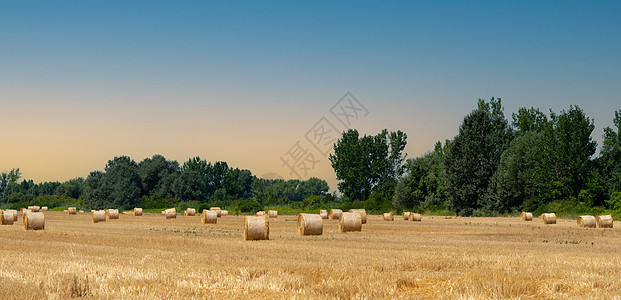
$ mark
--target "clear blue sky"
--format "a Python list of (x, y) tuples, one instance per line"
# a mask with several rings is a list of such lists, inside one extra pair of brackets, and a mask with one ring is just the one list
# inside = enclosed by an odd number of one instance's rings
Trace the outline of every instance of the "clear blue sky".
[[(601, 142), (602, 128), (611, 125), (615, 110), (621, 108), (621, 2), (493, 1), (461, 2), (445, 1), (428, 3), (364, 1), (286, 2), (128, 1), (4, 1), (0, 3), (0, 123), (2, 144), (19, 145), (0, 154), (0, 170), (21, 167), (25, 177), (43, 180), (63, 180), (100, 169), (115, 155), (127, 154), (138, 160), (157, 153), (182, 161), (195, 154), (210, 160), (224, 160), (257, 173), (275, 173), (290, 177), (279, 158), (322, 117), (330, 117), (328, 110), (349, 90), (370, 112), (354, 126), (372, 135), (385, 128), (407, 132), (409, 157), (415, 157), (432, 148), (435, 141), (453, 138), (464, 116), (475, 107), (477, 98), (502, 97), (507, 116), (523, 106), (559, 111), (577, 103), (597, 123), (593, 138)], [(334, 189), (334, 176), (325, 157), (312, 175), (326, 178)]]

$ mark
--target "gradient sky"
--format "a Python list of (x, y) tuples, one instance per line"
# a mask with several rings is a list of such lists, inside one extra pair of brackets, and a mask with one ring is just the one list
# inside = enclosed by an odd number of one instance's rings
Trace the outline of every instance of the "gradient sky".
[(612, 126), (614, 111), (621, 108), (621, 2), (494, 1), (421, 3), (374, 1), (278, 2), (180, 1), (0, 1), (0, 172), (20, 167), (23, 177), (39, 182), (86, 177), (90, 171), (103, 169), (108, 159), (125, 154), (138, 161), (157, 153), (182, 162), (195, 155), (210, 161), (225, 160), (232, 166), (249, 169), (256, 175), (294, 177), (280, 160), (297, 141), (320, 161), (302, 177), (316, 176), (327, 180), (333, 190), (337, 182), (328, 160), (305, 140), (305, 134), (323, 117), (336, 127), (340, 124), (329, 111), (349, 90), (369, 112), (350, 125), (369, 135), (384, 129), (405, 131), (408, 136), (407, 157), (416, 157), (433, 148), (435, 141), (454, 138), (465, 115), (476, 107), (477, 98), (502, 97), (507, 118), (521, 106), (559, 111), (577, 103), (596, 122), (593, 137), (600, 145), (603, 127)]

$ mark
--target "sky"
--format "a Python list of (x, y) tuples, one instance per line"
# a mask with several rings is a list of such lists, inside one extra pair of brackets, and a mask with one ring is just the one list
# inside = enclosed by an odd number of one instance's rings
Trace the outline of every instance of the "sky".
[(621, 108), (621, 1), (433, 1), (429, 3), (413, 1), (98, 1), (0, 1), (0, 172), (19, 167), (23, 178), (41, 181), (63, 181), (103, 169), (109, 159), (126, 154), (138, 162), (157, 153), (181, 163), (196, 155), (208, 161), (227, 161), (230, 166), (248, 169), (258, 176), (308, 179), (312, 176), (326, 179), (333, 191), (337, 181), (328, 159), (329, 142), (351, 127), (372, 136), (385, 129), (407, 133), (407, 158), (417, 157), (432, 149), (435, 142), (454, 138), (464, 117), (476, 107), (477, 99), (501, 98), (507, 119), (522, 106), (557, 112), (576, 104), (596, 122), (592, 137), (600, 146), (604, 127), (611, 126), (615, 111)]

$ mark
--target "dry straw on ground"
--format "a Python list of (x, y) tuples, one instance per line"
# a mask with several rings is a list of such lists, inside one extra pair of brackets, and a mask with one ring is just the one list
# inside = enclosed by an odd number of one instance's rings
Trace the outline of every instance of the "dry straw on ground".
[(343, 213), (342, 210), (338, 209), (331, 209), (329, 214), (329, 218), (335, 220), (339, 220), (342, 213)]
[(270, 219), (271, 218), (277, 218), (278, 214), (279, 213), (275, 210), (268, 210), (268, 213), (267, 213)]
[(328, 219), (329, 217), (328, 212), (325, 210), (320, 210), (320, 213), (319, 214), (322, 219)]
[(201, 217), (201, 222), (204, 224), (217, 224), (218, 215), (217, 217), (217, 211), (205, 210), (203, 210)]
[(222, 211), (220, 207), (212, 207), (208, 210), (215, 211), (217, 212), (217, 217), (221, 217), (221, 213)]
[(173, 208), (165, 210), (165, 218), (168, 219), (176, 218), (176, 208)]
[(524, 221), (532, 221), (532, 219), (533, 217), (531, 212), (522, 212), (520, 216), (521, 220)]
[(578, 226), (582, 227), (595, 228), (596, 226), (596, 219), (594, 216), (588, 215), (578, 216), (577, 222)]
[(269, 240), (269, 218), (266, 214), (261, 216), (246, 216), (244, 220), (244, 240)]
[(414, 222), (418, 222), (422, 221), (422, 215), (417, 213), (410, 213), (409, 220)]
[(14, 218), (12, 213), (10, 212), (0, 210), (0, 225), (13, 225), (14, 223)]
[(196, 212), (197, 211), (193, 208), (187, 208), (185, 212), (184, 213), (185, 216), (195, 216)]
[(342, 213), (339, 220), (339, 232), (361, 231), (362, 227), (362, 219), (360, 214), (356, 212), (345, 212), (347, 213)]
[(106, 220), (106, 211), (104, 210), (100, 210), (98, 211), (93, 211), (92, 214), (92, 222), (94, 223), (105, 222)]
[(119, 219), (119, 210), (117, 209), (108, 209), (104, 211), (106, 211), (106, 215), (109, 220), (112, 219)]
[(76, 207), (68, 207), (68, 209), (67, 210), (70, 215), (74, 215), (78, 212), (77, 211)]
[(45, 217), (43, 213), (39, 212), (32, 212), (25, 214), (24, 223), (24, 228), (27, 230), (44, 230), (45, 228)]
[(323, 231), (323, 220), (321, 216), (317, 214), (309, 214), (299, 213), (297, 220), (297, 227), (299, 235), (322, 235)]
[(350, 209), (350, 212), (356, 212), (360, 214), (361, 215), (362, 223), (362, 224), (366, 224), (367, 222), (367, 214), (365, 209)]
[(392, 213), (384, 213), (383, 215), (383, 219), (386, 221), (394, 221), (394, 217)]
[(544, 224), (556, 224), (557, 219), (555, 213), (543, 213), (540, 217), (542, 220)]
[(142, 208), (134, 208), (133, 213), (134, 216), (142, 216), (143, 211)]
[(613, 219), (611, 215), (601, 215), (597, 217), (597, 227), (602, 228), (613, 228)]

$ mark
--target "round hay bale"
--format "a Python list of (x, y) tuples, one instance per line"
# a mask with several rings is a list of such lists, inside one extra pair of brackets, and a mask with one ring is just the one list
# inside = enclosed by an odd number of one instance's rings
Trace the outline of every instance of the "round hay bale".
[(41, 211), (48, 211), (48, 207), (47, 206), (43, 206), (42, 208), (41, 206)]
[(394, 215), (393, 217), (392, 213), (384, 213), (383, 215), (383, 219), (386, 221), (394, 221)]
[(578, 226), (582, 227), (595, 228), (596, 226), (596, 218), (593, 216), (589, 215), (585, 215), (583, 216), (579, 216), (577, 220), (577, 222)]
[(320, 210), (320, 213), (319, 214), (322, 219), (328, 219), (329, 217), (328, 212), (325, 210)]
[(322, 235), (323, 231), (323, 220), (321, 216), (317, 214), (309, 214), (301, 213), (298, 215), (297, 222), (298, 234), (303, 236), (306, 235)]
[(221, 217), (221, 211), (222, 211), (220, 207), (212, 207), (208, 210), (215, 211), (217, 212), (217, 216), (220, 217)]
[(365, 209), (350, 209), (349, 213), (350, 212), (356, 212), (360, 214), (362, 219), (362, 224), (366, 224), (367, 222), (367, 214)]
[(611, 215), (601, 215), (597, 217), (597, 227), (602, 228), (613, 228), (613, 219)]
[(557, 220), (555, 213), (543, 213), (541, 216), (541, 218), (544, 224), (556, 224), (556, 218)]
[(26, 214), (25, 215), (24, 222), (24, 226), (25, 230), (44, 230), (45, 226), (45, 217), (43, 213), (39, 212), (30, 212)]
[(68, 213), (68, 210), (63, 210), (63, 213)]
[(168, 219), (176, 218), (176, 208), (173, 208), (165, 210), (165, 218)]
[(133, 215), (136, 216), (142, 216), (142, 208), (134, 208)]
[(528, 212), (522, 212), (520, 216), (521, 220), (524, 221), (532, 221), (533, 215), (532, 217), (532, 213)]
[(107, 214), (106, 216), (106, 211), (102, 210), (98, 210), (100, 211), (93, 211), (92, 214), (92, 219), (93, 223), (105, 222), (106, 220)]
[(244, 240), (269, 240), (269, 218), (266, 214), (262, 216), (246, 216), (244, 220)]
[(13, 220), (13, 222), (16, 222), (18, 219), (18, 212), (19, 211), (15, 210), (8, 209), (4, 211), (5, 213), (5, 217), (9, 216), (7, 215), (10, 214), (12, 216)]
[(68, 207), (68, 209), (67, 210), (69, 215), (76, 215), (77, 212), (76, 207)]
[(342, 213), (343, 213), (342, 210), (338, 209), (331, 209), (330, 211), (329, 218), (335, 220), (339, 220)]
[(109, 219), (119, 219), (119, 210), (117, 209), (107, 209), (106, 211), (105, 209), (106, 215), (108, 218)]
[(195, 216), (196, 214), (196, 210), (193, 208), (187, 208), (185, 212), (184, 213), (185, 216)]
[(219, 211), (221, 212), (221, 217), (226, 216), (228, 216), (228, 210), (223, 210)]
[(265, 212), (266, 211), (258, 211), (256, 214), (256, 216), (261, 216), (266, 215)]
[(403, 220), (409, 220), (409, 215), (410, 217), (411, 212), (403, 212)]
[(422, 215), (420, 214), (411, 212), (409, 216), (409, 220), (415, 222), (420, 222), (422, 219)]
[(217, 211), (205, 210), (203, 210), (201, 217), (201, 222), (204, 224), (217, 224), (218, 214), (217, 216)]
[(361, 231), (362, 227), (362, 218), (360, 214), (361, 213), (353, 212), (345, 212), (347, 213), (342, 213), (339, 219), (339, 231), (342, 232), (357, 231)]
[(278, 214), (279, 213), (275, 210), (269, 210), (268, 213), (267, 212), (269, 218), (277, 218)]
[(4, 211), (0, 210), (0, 225), (13, 225), (14, 223), (14, 218), (12, 213), (7, 211)]
[(40, 210), (40, 206), (33, 206), (29, 209), (33, 212), (40, 212), (41, 208)]
[(164, 210), (160, 212), (162, 213), (160, 214), (165, 215), (166, 213), (166, 211)]

